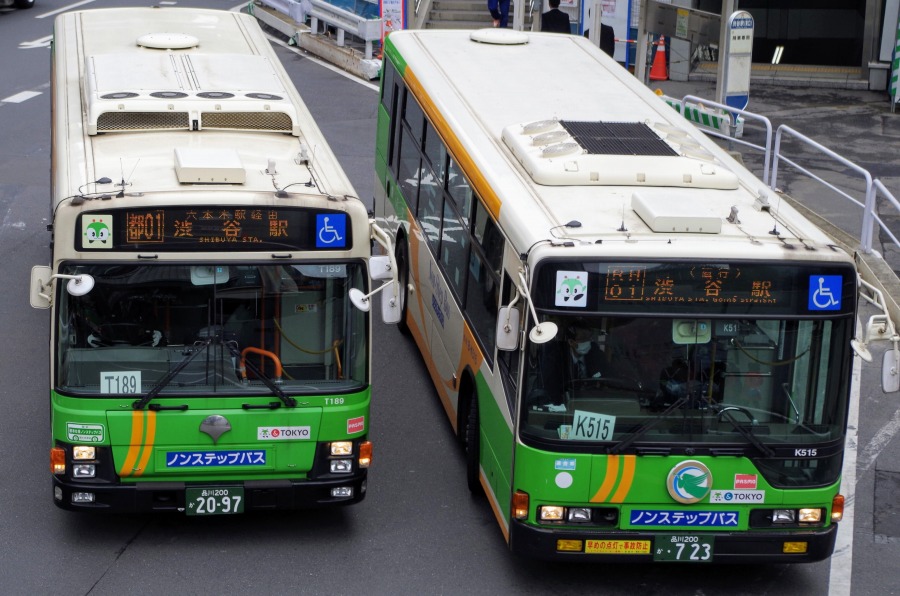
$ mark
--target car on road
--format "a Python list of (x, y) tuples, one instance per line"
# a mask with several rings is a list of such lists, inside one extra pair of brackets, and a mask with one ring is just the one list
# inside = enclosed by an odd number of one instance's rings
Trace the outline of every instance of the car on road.
[(34, 4), (35, 0), (0, 0), (0, 8), (6, 8), (11, 7), (15, 8), (24, 9), (32, 8)]

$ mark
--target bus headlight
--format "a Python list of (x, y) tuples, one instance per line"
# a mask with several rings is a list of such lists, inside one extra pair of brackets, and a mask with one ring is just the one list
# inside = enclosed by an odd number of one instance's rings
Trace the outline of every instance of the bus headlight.
[(353, 451), (353, 445), (351, 441), (335, 441), (330, 444), (330, 454), (333, 456), (342, 456), (351, 455)]
[(73, 477), (78, 478), (94, 478), (96, 474), (96, 466), (93, 464), (74, 464), (72, 467), (72, 473)]
[(798, 521), (801, 523), (818, 523), (822, 521), (822, 509), (818, 508), (801, 508), (799, 511), (799, 517)]
[(96, 449), (94, 446), (78, 445), (74, 445), (73, 448), (73, 460), (92, 460), (96, 458)]
[(592, 521), (591, 509), (586, 507), (570, 507), (567, 511), (567, 521), (571, 523), (588, 523)]
[(796, 522), (795, 510), (783, 509), (777, 509), (772, 511), (772, 523), (779, 524), (792, 524)]
[(331, 473), (335, 473), (344, 474), (351, 473), (352, 469), (352, 460), (346, 459), (342, 459), (338, 460), (330, 460), (330, 469)]
[(539, 517), (540, 521), (563, 521), (565, 513), (565, 508), (561, 506), (547, 505), (539, 507)]

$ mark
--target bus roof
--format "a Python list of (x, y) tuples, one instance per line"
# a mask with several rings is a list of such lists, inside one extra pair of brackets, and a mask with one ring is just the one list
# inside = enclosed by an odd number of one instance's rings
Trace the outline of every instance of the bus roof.
[(276, 188), (309, 196), (357, 196), (352, 186), (255, 19), (247, 14), (220, 10), (173, 8), (123, 8), (68, 12), (57, 17), (54, 30), (54, 209), (65, 199), (119, 190), (96, 182), (109, 178), (128, 194), (131, 207), (153, 192), (156, 204), (168, 197), (184, 201), (184, 189), (190, 185), (194, 199), (226, 202), (232, 197), (244, 203), (263, 192), (274, 201)]
[[(548, 246), (568, 243), (584, 247), (585, 254), (597, 254), (590, 246), (602, 242), (604, 254), (660, 256), (659, 242), (679, 244), (679, 256), (710, 256), (709, 241), (715, 236), (717, 254), (734, 258), (848, 259), (848, 255), (835, 249), (827, 236), (611, 58), (581, 36), (484, 29), (476, 31), (444, 30), (413, 30), (391, 33), (384, 54), (391, 58), (474, 187), (520, 254), (544, 252)], [(823, 249), (817, 257), (797, 248)]]

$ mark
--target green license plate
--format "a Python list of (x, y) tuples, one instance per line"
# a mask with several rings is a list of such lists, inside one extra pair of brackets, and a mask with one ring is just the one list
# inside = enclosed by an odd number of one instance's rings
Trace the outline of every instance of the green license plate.
[(707, 536), (683, 534), (662, 534), (655, 537), (653, 551), (655, 561), (694, 562), (712, 562), (714, 537)]
[(205, 515), (238, 514), (244, 511), (244, 487), (192, 487), (186, 489), (186, 501), (185, 514), (190, 515)]

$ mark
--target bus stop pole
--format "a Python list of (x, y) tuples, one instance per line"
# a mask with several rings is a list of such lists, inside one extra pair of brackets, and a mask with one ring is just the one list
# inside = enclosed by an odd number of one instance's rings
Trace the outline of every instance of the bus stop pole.
[(718, 50), (717, 69), (717, 76), (715, 101), (721, 104), (725, 104), (725, 84), (727, 57), (725, 54), (728, 42), (728, 37), (730, 33), (729, 26), (729, 16), (734, 12), (736, 0), (723, 0), (720, 24), (720, 30)]

